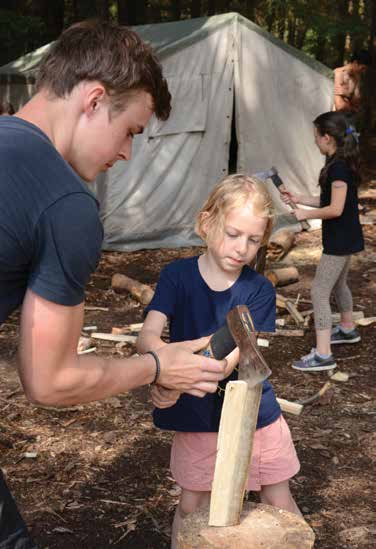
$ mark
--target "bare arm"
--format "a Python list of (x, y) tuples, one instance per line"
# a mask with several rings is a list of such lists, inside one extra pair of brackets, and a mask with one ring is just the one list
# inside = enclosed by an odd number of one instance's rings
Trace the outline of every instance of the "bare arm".
[[(125, 359), (104, 358), (91, 355), (78, 356), (76, 350), (83, 319), (83, 304), (72, 307), (63, 306), (47, 301), (28, 289), (22, 308), (20, 342), (18, 362), (21, 381), (27, 396), (32, 401), (49, 405), (71, 405), (105, 398), (152, 382), (156, 371), (154, 358), (149, 355)], [(160, 382), (167, 387), (185, 391), (198, 390), (204, 392), (215, 392), (218, 382), (224, 375), (225, 362), (197, 356), (192, 353), (205, 346), (207, 338), (193, 342), (166, 345), (157, 352), (161, 363)]]
[(150, 350), (156, 351), (167, 344), (160, 338), (167, 321), (166, 315), (158, 311), (153, 310), (148, 312), (137, 340), (136, 346), (139, 353), (144, 353)]
[(306, 219), (330, 219), (338, 217), (342, 214), (345, 203), (347, 191), (347, 184), (343, 181), (334, 181), (332, 184), (331, 199), (331, 203), (327, 206), (313, 210), (298, 209), (293, 212), (299, 221)]
[(283, 201), (287, 204), (289, 204), (289, 202), (293, 202), (295, 204), (299, 204), (314, 207), (319, 207), (320, 203), (320, 196), (311, 196), (297, 195), (293, 194), (286, 190), (287, 191), (281, 191), (281, 197)]

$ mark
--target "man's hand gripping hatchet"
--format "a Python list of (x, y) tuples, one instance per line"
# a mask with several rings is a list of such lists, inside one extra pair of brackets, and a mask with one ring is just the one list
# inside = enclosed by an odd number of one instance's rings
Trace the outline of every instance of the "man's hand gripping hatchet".
[(271, 371), (266, 363), (259, 350), (257, 344), (257, 338), (250, 312), (246, 305), (239, 305), (232, 309), (227, 315), (225, 325), (213, 334), (206, 348), (199, 353), (205, 356), (210, 356), (216, 359), (220, 360), (226, 357), (235, 347), (239, 347), (239, 374), (238, 379), (246, 381), (251, 388), (264, 380), (271, 374)]

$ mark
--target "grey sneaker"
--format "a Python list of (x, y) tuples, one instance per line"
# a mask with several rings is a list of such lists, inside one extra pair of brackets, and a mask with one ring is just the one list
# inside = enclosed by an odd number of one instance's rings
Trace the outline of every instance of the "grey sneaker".
[(361, 339), (360, 335), (357, 329), (355, 328), (349, 332), (344, 332), (341, 328), (339, 324), (332, 329), (331, 338), (331, 344), (343, 344), (347, 343), (351, 344), (359, 342)]
[(313, 348), (310, 353), (304, 356), (299, 360), (293, 362), (292, 367), (297, 370), (304, 371), (318, 371), (331, 370), (336, 368), (336, 363), (332, 354), (329, 358), (321, 358), (316, 354), (316, 350), (317, 349)]

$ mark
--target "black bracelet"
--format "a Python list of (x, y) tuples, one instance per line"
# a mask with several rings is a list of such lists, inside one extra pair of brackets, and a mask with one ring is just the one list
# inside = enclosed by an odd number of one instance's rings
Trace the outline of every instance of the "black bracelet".
[(148, 351), (144, 354), (148, 354), (152, 355), (155, 361), (156, 367), (155, 375), (153, 380), (151, 383), (152, 385), (156, 383), (160, 376), (161, 370), (161, 366), (159, 358), (156, 352), (152, 351)]

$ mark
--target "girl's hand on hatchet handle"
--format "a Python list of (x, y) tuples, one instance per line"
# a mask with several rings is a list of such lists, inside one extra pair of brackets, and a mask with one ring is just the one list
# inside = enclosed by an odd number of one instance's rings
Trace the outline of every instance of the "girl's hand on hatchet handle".
[(300, 201), (298, 196), (293, 194), (286, 190), (280, 190), (281, 196), (282, 201), (288, 205), (289, 205), (294, 208), (296, 208), (296, 204)]

